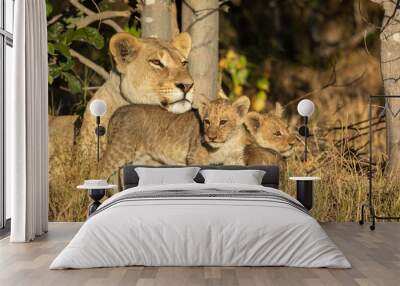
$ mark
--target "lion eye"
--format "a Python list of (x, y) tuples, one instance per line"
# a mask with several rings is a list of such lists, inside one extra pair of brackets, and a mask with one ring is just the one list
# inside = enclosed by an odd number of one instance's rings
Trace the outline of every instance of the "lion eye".
[(207, 119), (205, 119), (204, 122), (205, 125), (210, 125), (210, 121)]
[(227, 120), (223, 119), (221, 120), (220, 120), (219, 124), (220, 126), (224, 126), (227, 122)]
[(273, 133), (274, 136), (278, 136), (278, 137), (282, 136), (282, 134), (279, 130)]
[(166, 67), (164, 65), (160, 60), (156, 59), (152, 59), (148, 61), (150, 62), (150, 63), (158, 67), (162, 68)]
[(182, 60), (182, 66), (185, 67), (188, 65), (188, 61), (184, 60), (183, 62)]

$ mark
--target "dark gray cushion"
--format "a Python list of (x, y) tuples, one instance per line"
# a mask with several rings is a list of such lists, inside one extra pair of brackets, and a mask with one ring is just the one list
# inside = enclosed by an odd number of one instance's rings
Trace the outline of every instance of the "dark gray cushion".
[[(266, 166), (245, 166), (233, 165), (231, 166), (197, 166), (203, 169), (210, 169), (233, 170), (242, 170), (251, 169), (262, 170), (266, 172), (262, 180), (262, 185), (268, 187), (279, 189), (279, 167), (274, 165)], [(138, 175), (135, 170), (136, 167), (140, 167), (169, 168), (174, 168), (185, 167), (183, 166), (155, 166), (133, 165), (128, 165), (123, 168), (123, 189), (126, 189), (138, 186), (139, 179)], [(199, 183), (204, 183), (204, 179), (200, 173), (198, 173), (194, 180)]]

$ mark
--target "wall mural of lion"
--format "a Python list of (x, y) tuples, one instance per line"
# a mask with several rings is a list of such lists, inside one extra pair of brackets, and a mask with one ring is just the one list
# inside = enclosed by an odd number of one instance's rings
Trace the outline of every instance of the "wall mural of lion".
[[(109, 49), (115, 63), (115, 70), (111, 71), (109, 78), (88, 103), (79, 129), (74, 127), (73, 119), (69, 119), (68, 127), (63, 123), (64, 136), (59, 132), (50, 132), (50, 145), (52, 152), (50, 159), (50, 188), (52, 192), (63, 184), (72, 189), (84, 179), (93, 178), (108, 178), (127, 163), (153, 165), (228, 164), (260, 164), (279, 163), (281, 159), (291, 153), (295, 138), (289, 131), (286, 124), (279, 116), (249, 112), (250, 102), (248, 97), (242, 96), (232, 102), (224, 96), (211, 101), (204, 95), (194, 95), (195, 84), (188, 70), (187, 60), (191, 47), (191, 37), (186, 33), (181, 33), (170, 42), (149, 38), (137, 38), (127, 33), (117, 33), (111, 38)], [(107, 105), (107, 112), (102, 118), (102, 123), (107, 129), (106, 136), (101, 137), (101, 159), (99, 165), (96, 160), (95, 119), (91, 114), (89, 108), (91, 101), (96, 99), (104, 100)], [(52, 120), (49, 124), (50, 130), (60, 130), (59, 120)], [(59, 156), (66, 150), (72, 154), (65, 157)], [(59, 164), (62, 157), (64, 162)]]

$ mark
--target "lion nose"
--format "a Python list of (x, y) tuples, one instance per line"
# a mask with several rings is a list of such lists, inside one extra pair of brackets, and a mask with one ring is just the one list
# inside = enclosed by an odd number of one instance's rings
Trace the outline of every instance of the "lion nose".
[(175, 84), (177, 88), (179, 88), (182, 92), (186, 94), (187, 93), (188, 93), (193, 86), (193, 83), (177, 83)]
[(210, 141), (212, 141), (216, 139), (217, 137), (217, 135), (215, 134), (210, 134), (207, 136)]

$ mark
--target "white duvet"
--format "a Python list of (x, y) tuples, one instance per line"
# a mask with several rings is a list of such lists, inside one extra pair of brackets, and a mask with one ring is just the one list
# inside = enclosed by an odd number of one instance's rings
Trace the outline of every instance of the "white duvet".
[(173, 185), (136, 187), (117, 194), (105, 201), (100, 207), (101, 211), (88, 219), (72, 240), (51, 264), (49, 269), (105, 267), (136, 265), (157, 266), (278, 266), (351, 268), (350, 264), (341, 252), (327, 235), (315, 219), (298, 209), (288, 204), (256, 198), (237, 198), (233, 197), (219, 198), (208, 197), (156, 198), (115, 202), (133, 192), (180, 190), (196, 190), (204, 192), (208, 190), (228, 191), (237, 190), (259, 190), (287, 197), (296, 202), (293, 198), (278, 190), (255, 185), (209, 184), (181, 184)]

